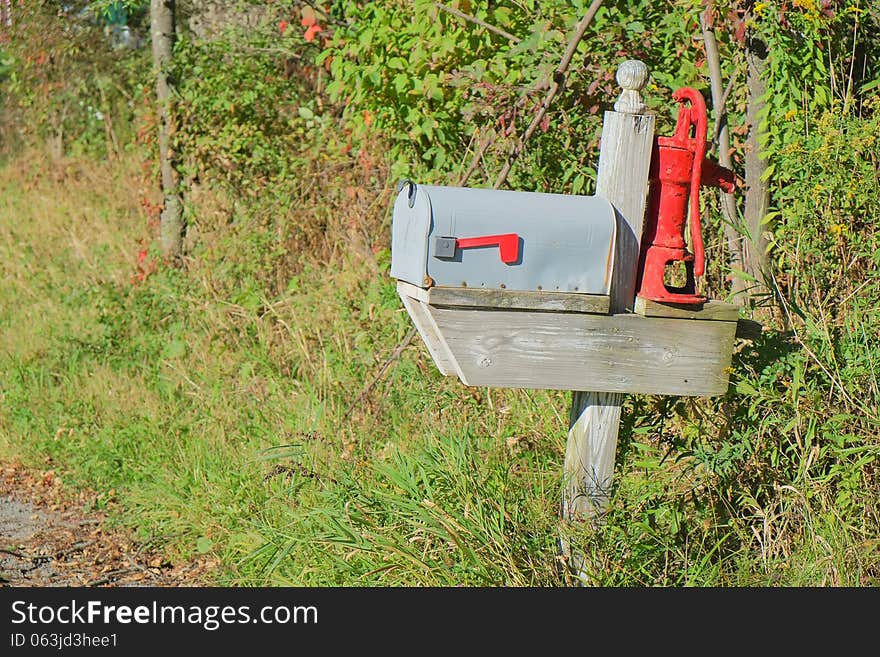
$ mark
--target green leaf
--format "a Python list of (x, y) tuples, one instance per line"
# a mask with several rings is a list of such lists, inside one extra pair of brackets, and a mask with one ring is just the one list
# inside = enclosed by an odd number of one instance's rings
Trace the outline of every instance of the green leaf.
[(196, 548), (200, 554), (205, 554), (211, 551), (213, 547), (213, 542), (209, 537), (202, 536), (197, 539), (196, 544)]
[(730, 274), (734, 277), (743, 280), (752, 282), (756, 282), (757, 279), (753, 276), (741, 270), (734, 268), (730, 268)]
[(433, 123), (433, 119), (427, 118), (421, 123), (421, 130), (429, 139), (433, 139), (434, 128)]
[(770, 178), (773, 174), (775, 170), (775, 164), (770, 163), (760, 177), (761, 181), (765, 181)]
[(398, 93), (402, 93), (404, 91), (408, 88), (410, 79), (406, 74), (398, 73), (393, 80), (393, 84), (395, 89)]
[(639, 34), (645, 31), (645, 25), (640, 21), (632, 21), (626, 25), (627, 31)]
[(511, 10), (508, 8), (503, 7), (499, 7), (494, 10), (495, 22), (502, 26), (506, 26), (510, 24)]
[(740, 380), (737, 384), (735, 389), (738, 394), (751, 395), (757, 395), (758, 393), (757, 389), (752, 386), (751, 384), (744, 380)]

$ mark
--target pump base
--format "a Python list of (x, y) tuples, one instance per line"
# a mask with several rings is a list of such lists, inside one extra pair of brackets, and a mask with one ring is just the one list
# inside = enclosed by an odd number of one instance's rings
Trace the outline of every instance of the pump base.
[[(701, 305), (707, 301), (707, 297), (697, 294), (695, 290), (694, 261), (694, 255), (682, 248), (674, 248), (652, 245), (645, 254), (640, 285), (637, 296), (648, 300), (666, 303), (672, 303), (686, 305)], [(669, 287), (664, 282), (666, 265), (674, 262), (683, 262), (686, 270), (686, 284), (681, 287)]]

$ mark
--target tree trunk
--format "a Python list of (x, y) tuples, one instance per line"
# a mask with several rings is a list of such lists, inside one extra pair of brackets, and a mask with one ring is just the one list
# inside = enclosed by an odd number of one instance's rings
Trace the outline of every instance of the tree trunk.
[(761, 154), (760, 142), (767, 129), (761, 127), (761, 121), (764, 117), (766, 86), (762, 77), (766, 68), (767, 51), (765, 45), (758, 39), (751, 37), (748, 42), (746, 51), (748, 99), (746, 118), (749, 130), (745, 151), (745, 183), (746, 187), (744, 221), (748, 234), (744, 246), (746, 271), (757, 280), (759, 288), (766, 287), (768, 268), (767, 250), (768, 242), (764, 235), (764, 227), (762, 222), (769, 209), (770, 196), (767, 184), (762, 178), (767, 169), (768, 162)]
[[(733, 164), (730, 152), (730, 141), (720, 59), (712, 16), (712, 7), (711, 2), (701, 16), (701, 24), (709, 73), (712, 103), (716, 120), (719, 164), (728, 169), (733, 170)], [(742, 237), (738, 228), (739, 224), (736, 199), (734, 195), (719, 191), (725, 223), (723, 230), (727, 246), (728, 264), (732, 269), (744, 271)], [(743, 294), (746, 288), (745, 281), (736, 275), (732, 275), (731, 282), (732, 301), (738, 305), (743, 303)]]
[(163, 209), (161, 215), (161, 246), (163, 254), (170, 259), (177, 260), (181, 257), (184, 227), (182, 199), (178, 186), (173, 152), (170, 145), (171, 129), (171, 116), (169, 104), (172, 86), (168, 73), (175, 37), (175, 0), (151, 0), (151, 29), (153, 61), (157, 77), (157, 97), (159, 112), (159, 131), (158, 138), (162, 189), (164, 198)]

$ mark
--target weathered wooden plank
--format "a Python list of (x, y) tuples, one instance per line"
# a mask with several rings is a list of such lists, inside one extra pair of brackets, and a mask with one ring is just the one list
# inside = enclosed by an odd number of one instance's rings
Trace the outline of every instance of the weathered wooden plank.
[(412, 298), (425, 303), (428, 301), (427, 290), (401, 280), (397, 280), (397, 291), (401, 296), (405, 295)]
[[(641, 239), (646, 209), (655, 119), (648, 113), (639, 93), (647, 83), (648, 68), (640, 61), (626, 61), (617, 70), (617, 79), (623, 90), (613, 112), (605, 112), (597, 175), (597, 195), (609, 200), (616, 207), (618, 226), (611, 293), (611, 311), (617, 313), (631, 310), (634, 298)], [(623, 392), (633, 392), (628, 386), (621, 388), (606, 384), (580, 352), (595, 354), (582, 340), (582, 333), (570, 336), (578, 348), (571, 353), (573, 359), (559, 364), (566, 369), (566, 376), (557, 376), (559, 381), (572, 381), (562, 387), (578, 391), (573, 393), (564, 467), (565, 480), (560, 515), (564, 522), (579, 522), (600, 517), (607, 501), (612, 482)], [(581, 552), (570, 549), (565, 530), (560, 535), (563, 555), (569, 559), (569, 566), (576, 576), (585, 580)], [(605, 367), (615, 359), (600, 359)]]
[(613, 204), (618, 214), (618, 227), (611, 295), (613, 311), (618, 312), (633, 308), (641, 238), (643, 230), (648, 188), (648, 179), (654, 135), (654, 115), (626, 114), (610, 111), (605, 113), (601, 141), (597, 177), (596, 195), (604, 197)]
[(701, 320), (728, 321), (736, 322), (739, 318), (738, 307), (734, 305), (715, 300), (709, 300), (701, 306), (688, 306), (680, 304), (674, 304), (662, 303), (637, 297), (634, 306), (634, 312), (640, 315), (648, 317), (662, 317)]
[(409, 296), (399, 290), (399, 294), (419, 334), (424, 342), (438, 369), (445, 376), (462, 376), (454, 358), (433, 319), (422, 302)]
[(722, 394), (726, 391), (736, 323), (712, 321), (699, 322), (665, 318), (648, 318), (633, 314), (601, 315), (504, 310), (426, 307), (458, 366), (464, 383), (477, 386), (560, 389), (592, 388), (596, 391), (697, 396)]
[(428, 303), (437, 306), (464, 306), (509, 309), (521, 309), (608, 314), (610, 306), (610, 297), (606, 295), (598, 295), (552, 292), (510, 291), (497, 289), (456, 288), (444, 287), (432, 287), (427, 290)]
[(442, 287), (438, 286), (424, 289), (403, 281), (398, 281), (397, 288), (400, 293), (435, 306), (460, 306), (490, 308), (517, 309), (608, 314), (610, 305), (610, 297), (606, 295), (536, 291), (511, 291), (499, 289)]
[(562, 503), (562, 516), (568, 518), (592, 518), (606, 506), (611, 490), (621, 407), (616, 401), (619, 393), (574, 392), (570, 416), (570, 435), (589, 435), (590, 439), (585, 441), (569, 440), (566, 446)]

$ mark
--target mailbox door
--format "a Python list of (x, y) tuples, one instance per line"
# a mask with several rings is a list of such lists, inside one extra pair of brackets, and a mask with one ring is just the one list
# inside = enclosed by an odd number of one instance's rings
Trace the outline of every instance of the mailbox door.
[(610, 289), (616, 233), (615, 212), (610, 203), (599, 197), (419, 185), (404, 184), (395, 203), (392, 244), (392, 276), (419, 286), (473, 287), (522, 291), (553, 291), (608, 295)]
[(421, 287), (426, 287), (427, 265), (427, 245), (432, 226), (430, 197), (413, 183), (405, 182), (400, 185), (393, 211), (392, 232), (392, 253), (391, 276)]

